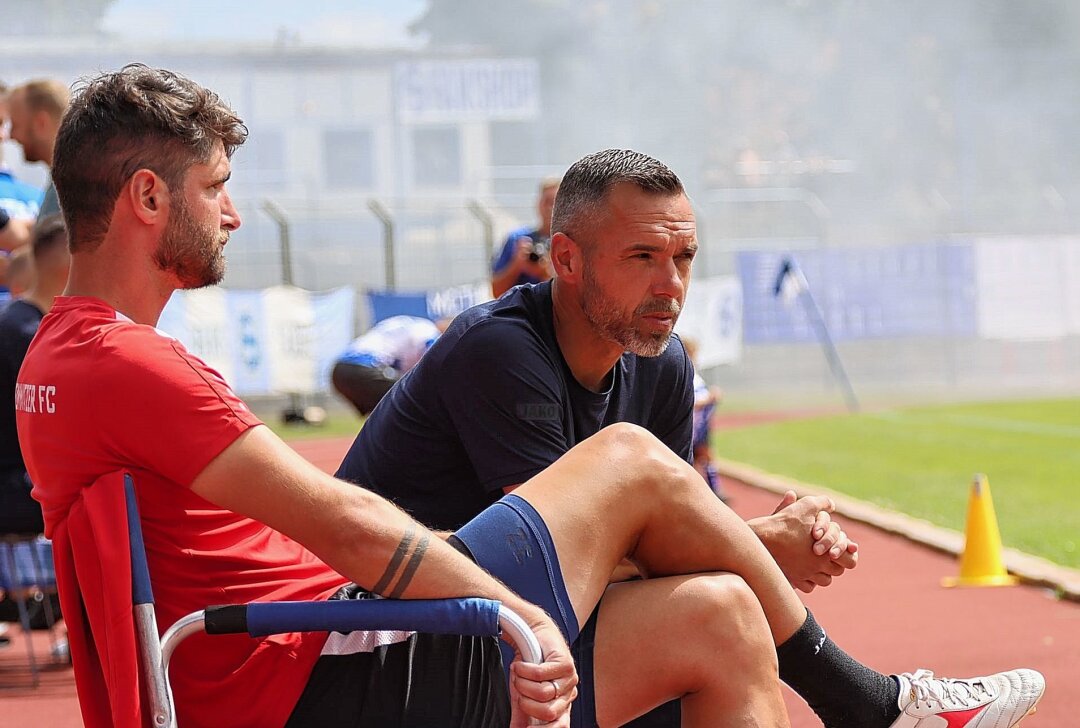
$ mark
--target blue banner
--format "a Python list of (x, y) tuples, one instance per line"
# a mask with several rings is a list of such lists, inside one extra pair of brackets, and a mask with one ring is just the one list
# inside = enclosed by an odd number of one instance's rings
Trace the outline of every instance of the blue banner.
[(368, 292), (367, 296), (371, 312), (371, 324), (373, 325), (387, 318), (399, 315), (406, 315), (424, 318), (428, 317), (427, 295), (425, 292), (411, 293)]
[(746, 344), (816, 342), (816, 335), (803, 307), (790, 305), (775, 294), (776, 279), (785, 259), (793, 258), (801, 269), (834, 341), (921, 336), (974, 336), (976, 332), (975, 266), (972, 245), (965, 243), (797, 251), (742, 251), (737, 254), (737, 269), (743, 290), (743, 337)]
[(371, 326), (393, 316), (404, 315), (425, 318), (435, 321), (446, 318), (452, 318), (466, 309), (491, 299), (491, 289), (489, 281), (427, 291), (398, 292), (380, 291), (368, 291), (367, 296), (371, 314)]

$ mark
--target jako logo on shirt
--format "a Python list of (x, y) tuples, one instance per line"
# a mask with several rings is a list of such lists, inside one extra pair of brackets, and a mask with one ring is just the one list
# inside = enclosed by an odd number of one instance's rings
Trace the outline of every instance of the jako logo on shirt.
[(55, 412), (55, 405), (54, 398), (56, 394), (56, 387), (52, 385), (41, 385), (17, 383), (15, 394), (15, 410), (30, 413), (46, 413), (51, 414)]

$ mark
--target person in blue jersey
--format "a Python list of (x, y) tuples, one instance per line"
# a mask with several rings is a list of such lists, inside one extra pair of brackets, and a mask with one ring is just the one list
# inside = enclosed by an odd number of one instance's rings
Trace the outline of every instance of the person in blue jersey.
[(513, 286), (528, 283), (539, 283), (550, 279), (552, 275), (549, 254), (551, 231), (551, 217), (560, 182), (558, 178), (546, 178), (541, 181), (537, 205), (538, 225), (521, 227), (511, 231), (492, 264), (492, 294), (497, 299)]
[(399, 315), (384, 319), (353, 341), (336, 360), (331, 373), (331, 381), (336, 391), (356, 408), (361, 416), (367, 416), (397, 380), (415, 365), (440, 334), (439, 326), (427, 318)]
[[(40, 189), (15, 179), (0, 157), (0, 305), (13, 297), (8, 284), (9, 269), (11, 264), (10, 254), (29, 244), (32, 224), (38, 215), (42, 193)], [(8, 87), (0, 81), (0, 143), (6, 140), (9, 117)]]

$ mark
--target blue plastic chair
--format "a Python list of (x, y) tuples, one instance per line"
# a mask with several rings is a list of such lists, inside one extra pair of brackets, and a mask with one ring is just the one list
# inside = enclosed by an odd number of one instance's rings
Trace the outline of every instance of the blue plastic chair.
[(159, 638), (139, 513), (132, 477), (125, 473), (125, 485), (132, 572), (133, 601), (141, 670), (145, 682), (152, 713), (152, 724), (158, 728), (176, 728), (176, 719), (168, 676), (169, 661), (177, 646), (188, 636), (203, 631), (209, 634), (246, 634), (253, 637), (292, 632), (379, 630), (395, 630), (475, 636), (498, 636), (504, 631), (517, 647), (524, 661), (534, 663), (542, 661), (542, 652), (535, 635), (520, 616), (497, 601), (475, 598), (435, 600), (392, 600), (386, 599), (256, 603), (207, 607), (181, 618)]

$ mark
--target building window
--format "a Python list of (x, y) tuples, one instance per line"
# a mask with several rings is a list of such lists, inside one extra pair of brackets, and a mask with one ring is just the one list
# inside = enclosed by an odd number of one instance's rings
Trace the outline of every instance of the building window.
[(418, 187), (451, 187), (460, 185), (462, 179), (460, 130), (456, 127), (421, 127), (413, 130), (412, 134), (413, 146), (412, 168), (414, 184)]
[(369, 189), (375, 186), (375, 166), (373, 136), (370, 129), (328, 129), (323, 131), (323, 155), (328, 185), (340, 188), (358, 188)]
[(250, 132), (246, 143), (237, 150), (236, 158), (237, 166), (242, 173), (237, 178), (238, 186), (255, 190), (278, 190), (286, 187), (286, 146), (284, 134), (280, 129), (259, 128)]

